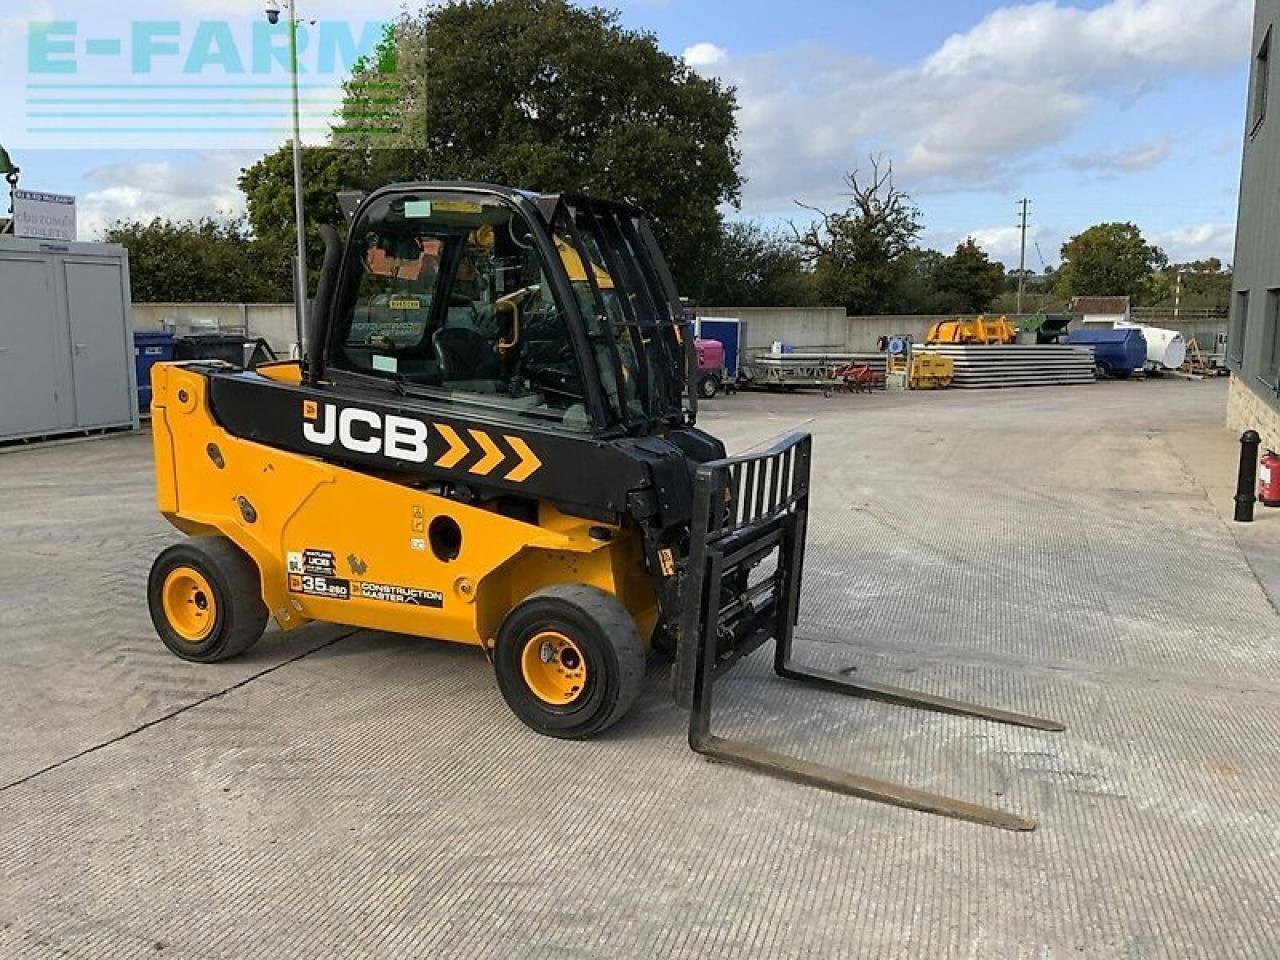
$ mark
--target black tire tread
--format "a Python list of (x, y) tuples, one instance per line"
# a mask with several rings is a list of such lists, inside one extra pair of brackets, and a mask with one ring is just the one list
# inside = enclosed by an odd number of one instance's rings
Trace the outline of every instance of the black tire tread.
[[(158, 573), (163, 570), (171, 557), (196, 567), (210, 579), (222, 611), (220, 635), (206, 650), (193, 654), (166, 642), (177, 655), (201, 663), (221, 662), (242, 655), (255, 645), (264, 633), (270, 614), (261, 597), (260, 573), (254, 561), (228, 538), (219, 536), (190, 538), (163, 551), (153, 565), (148, 595), (154, 594)], [(164, 636), (160, 621), (164, 618), (152, 602), (152, 616), (163, 640)]]
[(565, 583), (542, 588), (525, 599), (520, 606), (537, 600), (560, 602), (575, 609), (595, 622), (616, 656), (618, 667), (618, 695), (608, 710), (596, 716), (588, 723), (571, 731), (543, 732), (567, 739), (585, 739), (603, 732), (621, 720), (634, 705), (642, 691), (647, 665), (645, 648), (633, 618), (618, 599), (600, 588), (583, 584)]

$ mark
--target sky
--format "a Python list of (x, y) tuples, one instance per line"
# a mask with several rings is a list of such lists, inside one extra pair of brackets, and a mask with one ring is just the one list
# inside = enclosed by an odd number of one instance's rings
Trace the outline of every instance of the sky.
[[(843, 176), (877, 153), (892, 159), (898, 184), (909, 192), (923, 214), (925, 245), (948, 251), (968, 236), (1011, 267), (1019, 262), (1018, 200), (1030, 199), (1028, 267), (1057, 264), (1062, 241), (1096, 222), (1133, 221), (1176, 262), (1212, 256), (1231, 261), (1247, 87), (1253, 0), (1049, 0), (1027, 3), (945, 0), (613, 0), (624, 25), (653, 32), (663, 49), (737, 88), (744, 188), (740, 207), (726, 214), (779, 226), (807, 217), (798, 202), (827, 209), (839, 206)], [(22, 188), (78, 195), (82, 238), (89, 239), (117, 218), (237, 215), (245, 203), (235, 183), (239, 170), (287, 139), (287, 79), (259, 0), (130, 0), (128, 21), (99, 0), (6, 0), (0, 19), (0, 64), (6, 96), (0, 100), (0, 139), (23, 169)], [(362, 0), (355, 20), (349, 0), (298, 0), (300, 15), (317, 20), (305, 58), (306, 142), (319, 142), (352, 50), (363, 40), (368, 23), (395, 17), (403, 0)]]

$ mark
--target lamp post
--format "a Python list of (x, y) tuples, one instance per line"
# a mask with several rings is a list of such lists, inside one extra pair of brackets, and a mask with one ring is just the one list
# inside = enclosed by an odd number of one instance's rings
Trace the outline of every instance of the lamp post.
[[(295, 308), (296, 336), (300, 355), (305, 355), (304, 345), (307, 315), (308, 273), (306, 255), (305, 210), (303, 190), (303, 175), (300, 108), (298, 42), (299, 22), (296, 13), (295, 0), (285, 0), (290, 28), (290, 57), (292, 100), (293, 140), (293, 155), (296, 229), (297, 234), (295, 282), (297, 303)], [(274, 25), (278, 23), (282, 12), (278, 3), (273, 0), (267, 0), (265, 11), (269, 22)]]
[(10, 205), (9, 209), (10, 219), (1, 232), (7, 232), (12, 229), (12, 217), (14, 209), (14, 193), (19, 182), (20, 168), (13, 163), (9, 154), (4, 147), (0, 145), (0, 175), (3, 175), (10, 188)]

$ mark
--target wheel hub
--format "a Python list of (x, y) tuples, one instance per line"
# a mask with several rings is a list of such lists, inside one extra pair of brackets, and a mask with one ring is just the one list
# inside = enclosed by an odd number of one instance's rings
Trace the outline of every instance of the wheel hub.
[(582, 652), (573, 640), (558, 632), (545, 631), (530, 638), (524, 648), (521, 659), (523, 677), (531, 692), (543, 702), (556, 706), (566, 706), (577, 700), (585, 689), (588, 673)]
[(208, 638), (216, 621), (216, 605), (212, 588), (205, 576), (191, 567), (182, 566), (174, 569), (166, 578), (162, 592), (162, 604), (166, 618), (173, 629), (184, 642), (196, 645)]

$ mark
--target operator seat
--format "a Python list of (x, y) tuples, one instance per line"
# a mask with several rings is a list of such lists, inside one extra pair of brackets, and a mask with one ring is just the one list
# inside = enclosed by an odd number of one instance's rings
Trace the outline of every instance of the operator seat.
[(497, 392), (503, 383), (501, 360), (488, 340), (478, 332), (468, 327), (447, 327), (437, 331), (432, 338), (433, 348), (439, 363), (445, 385), (480, 392)]

